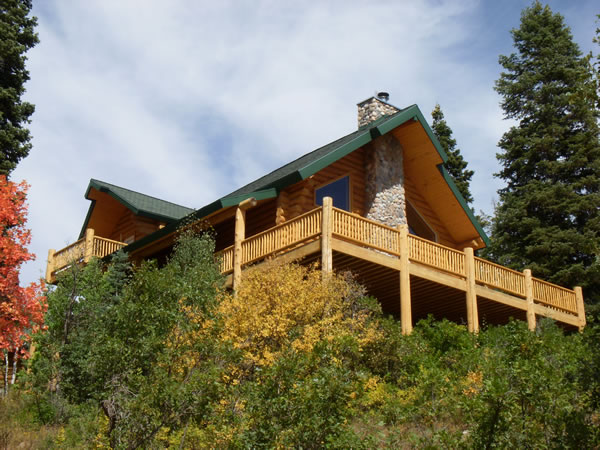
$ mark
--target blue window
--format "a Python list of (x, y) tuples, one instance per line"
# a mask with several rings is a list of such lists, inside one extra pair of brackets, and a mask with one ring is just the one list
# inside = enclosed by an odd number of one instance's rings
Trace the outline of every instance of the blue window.
[(332, 198), (334, 207), (348, 211), (350, 211), (349, 177), (348, 175), (333, 182), (321, 187), (316, 190), (316, 205), (322, 206), (323, 202), (323, 198), (328, 196)]

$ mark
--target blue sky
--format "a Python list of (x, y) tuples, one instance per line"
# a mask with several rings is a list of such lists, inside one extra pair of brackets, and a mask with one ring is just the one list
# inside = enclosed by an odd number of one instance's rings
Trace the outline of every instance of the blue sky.
[[(83, 197), (90, 178), (95, 178), (191, 207), (200, 207), (297, 157), (356, 129), (356, 103), (381, 90), (389, 91), (391, 103), (401, 108), (416, 103), (428, 119), (435, 104), (439, 102), (470, 169), (475, 171), (471, 187), (475, 209), (491, 213), (496, 191), (504, 185), (492, 175), (499, 170), (495, 157), (498, 140), (511, 124), (504, 120), (493, 85), (499, 74), (498, 55), (512, 53), (511, 28), (518, 27), (521, 10), (532, 3), (520, 0), (322, 1), (217, 1), (97, 0), (35, 1), (33, 13), (38, 17), (40, 42), (27, 56), (31, 78), (25, 98), (37, 106), (32, 120), (33, 150), (12, 175), (13, 180), (26, 179), (31, 185), (29, 219), (37, 260), (22, 268), (23, 284), (44, 275), (48, 248), (60, 249), (77, 238), (90, 203)], [(552, 10), (562, 13), (582, 51), (590, 51), (600, 9), (596, 0), (549, 1)]]

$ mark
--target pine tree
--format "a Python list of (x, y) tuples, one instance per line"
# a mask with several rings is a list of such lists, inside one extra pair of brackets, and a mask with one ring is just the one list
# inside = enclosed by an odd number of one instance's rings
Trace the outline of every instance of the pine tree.
[(500, 192), (493, 225), (491, 253), (500, 263), (518, 269), (531, 268), (534, 275), (565, 286), (582, 285), (588, 301), (600, 299), (600, 264), (599, 260), (600, 216), (600, 150), (597, 99), (589, 58), (583, 57), (561, 15), (537, 2), (522, 12), (520, 28), (511, 30), (516, 53), (498, 58), (504, 69), (496, 83), (496, 90), (502, 97), (501, 105), (507, 118), (518, 122), (503, 135), (498, 145), (501, 151), (496, 155), (503, 168), (497, 175), (508, 184)]
[(39, 42), (37, 35), (34, 31), (37, 21), (35, 17), (28, 17), (32, 4), (31, 0), (0, 0), (0, 170), (0, 175), (9, 175), (21, 159), (27, 156), (31, 148), (31, 136), (29, 130), (24, 126), (30, 122), (29, 117), (34, 113), (34, 105), (24, 102), (21, 98), (25, 91), (24, 85), (29, 79), (29, 73), (25, 67), (26, 58), (25, 53)]
[(432, 129), (434, 133), (448, 157), (448, 161), (444, 164), (467, 203), (472, 203), (473, 199), (470, 190), (470, 182), (474, 172), (466, 169), (468, 164), (461, 155), (460, 149), (456, 148), (456, 140), (452, 137), (453, 131), (447, 124), (439, 104), (437, 104), (431, 114), (433, 119)]

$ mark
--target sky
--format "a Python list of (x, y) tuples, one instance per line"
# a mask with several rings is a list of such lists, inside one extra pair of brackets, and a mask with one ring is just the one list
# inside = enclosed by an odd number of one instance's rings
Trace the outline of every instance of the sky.
[[(475, 210), (492, 213), (496, 192), (504, 183), (492, 175), (499, 171), (496, 143), (512, 123), (504, 120), (499, 97), (492, 88), (501, 71), (497, 56), (513, 52), (510, 30), (519, 26), (521, 10), (532, 3), (524, 0), (269, 1), (143, 0), (36, 0), (33, 7), (40, 43), (27, 54), (30, 77), (25, 98), (37, 107), (30, 126), (33, 148), (13, 173), (12, 180), (29, 182), (29, 223), (33, 238), (30, 248), (38, 257), (21, 268), (22, 285), (44, 276), (48, 249), (59, 249), (77, 240), (90, 202), (83, 197), (91, 177), (193, 208), (201, 207), (284, 164), (357, 129), (357, 103), (381, 91), (390, 92), (390, 103), (402, 108), (416, 103), (431, 124), (431, 110), (439, 103), (461, 151), (474, 175), (471, 184)], [(592, 43), (600, 10), (597, 0), (551, 0), (549, 6), (562, 14), (583, 52), (598, 48)]]

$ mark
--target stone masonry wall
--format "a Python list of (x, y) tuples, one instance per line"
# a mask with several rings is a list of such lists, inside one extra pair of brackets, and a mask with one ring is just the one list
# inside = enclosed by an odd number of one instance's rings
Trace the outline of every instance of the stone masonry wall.
[(372, 122), (385, 115), (390, 115), (399, 111), (398, 109), (374, 97), (372, 97), (358, 104), (358, 126), (359, 128)]
[(375, 139), (367, 151), (366, 158), (366, 217), (392, 227), (407, 223), (406, 216), (403, 162), (403, 151), (399, 142), (390, 133)]

